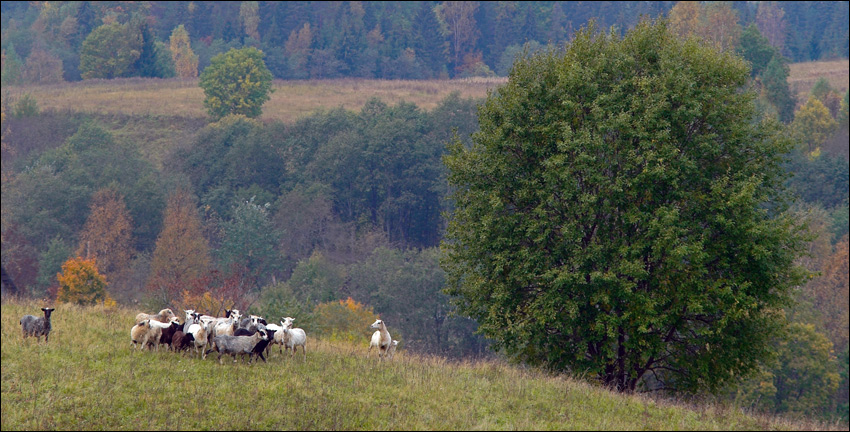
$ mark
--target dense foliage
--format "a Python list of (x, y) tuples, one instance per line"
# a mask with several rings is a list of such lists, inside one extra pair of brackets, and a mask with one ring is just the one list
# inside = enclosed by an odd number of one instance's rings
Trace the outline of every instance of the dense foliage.
[(247, 47), (238, 50), (234, 49), (216, 56), (211, 60), (211, 64), (200, 75), (199, 85), (204, 91), (205, 96), (204, 105), (212, 118), (216, 120), (228, 115), (243, 115), (250, 118), (257, 118), (262, 112), (262, 105), (270, 98), (272, 75), (263, 61), (263, 53), (255, 48)]
[(480, 330), (513, 357), (555, 369), (585, 372), (620, 390), (669, 388), (688, 390), (715, 389), (735, 377), (753, 371), (770, 352), (771, 338), (783, 323), (776, 310), (786, 305), (801, 274), (793, 263), (804, 247), (799, 225), (783, 210), (783, 154), (791, 148), (775, 121), (755, 122), (754, 94), (742, 90), (749, 72), (741, 60), (690, 41), (682, 42), (669, 32), (665, 21), (646, 21), (621, 39), (615, 34), (595, 34), (592, 28), (579, 33), (564, 53), (550, 51), (523, 59), (514, 66), (509, 82), (488, 99), (478, 114), (481, 131), (473, 135), (473, 147), (455, 141), (446, 159), (456, 207), (443, 243), (449, 291), (462, 311), (479, 321)]
[[(641, 15), (656, 17), (669, 13), (677, 2), (600, 1), (588, 2), (447, 2), (427, 1), (405, 2), (217, 2), (211, 1), (171, 2), (159, 1), (124, 3), (79, 1), (59, 2), (29, 2), (11, 1), (2, 3), (2, 46), (6, 59), (3, 72), (4, 84), (29, 79), (23, 72), (29, 57), (46, 63), (45, 52), (51, 55), (54, 67), (67, 81), (96, 77), (143, 76), (175, 76), (185, 77), (186, 64), (175, 64), (189, 58), (199, 72), (208, 66), (214, 56), (233, 48), (256, 47), (265, 53), (267, 65), (275, 77), (289, 79), (351, 77), (394, 79), (483, 76), (507, 72), (499, 67), (504, 55), (527, 43), (563, 45), (586, 20), (596, 19), (604, 29), (614, 25), (621, 33), (634, 26)], [(753, 23), (768, 38), (770, 45), (793, 62), (848, 57), (848, 2), (791, 2), (728, 2), (708, 2), (703, 6), (681, 2), (685, 6), (712, 10), (695, 23), (704, 36), (724, 44), (733, 43), (740, 31)], [(175, 30), (182, 27), (190, 39), (189, 55), (170, 60), (167, 47)], [(61, 60), (61, 69), (55, 68), (56, 59)]]

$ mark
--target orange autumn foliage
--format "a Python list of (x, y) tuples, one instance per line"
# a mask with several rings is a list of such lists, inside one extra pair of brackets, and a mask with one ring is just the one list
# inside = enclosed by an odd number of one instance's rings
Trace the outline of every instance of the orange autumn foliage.
[(62, 266), (62, 273), (57, 274), (59, 285), (57, 293), (57, 301), (85, 305), (94, 305), (98, 304), (113, 305), (115, 301), (111, 299), (106, 290), (107, 284), (106, 278), (98, 271), (95, 259), (86, 259), (79, 257), (67, 260)]
[(99, 267), (104, 274), (113, 277), (119, 272), (125, 269), (133, 254), (132, 241), (132, 228), (131, 217), (122, 197), (119, 193), (112, 189), (101, 189), (95, 193), (91, 200), (90, 213), (80, 235), (80, 239), (76, 254), (82, 257), (96, 259)]
[(151, 262), (151, 276), (147, 285), (148, 290), (162, 297), (162, 302), (169, 303), (181, 295), (183, 290), (195, 280), (205, 275), (210, 266), (209, 248), (202, 232), (201, 223), (197, 208), (191, 195), (186, 190), (180, 190), (169, 197), (164, 217), (163, 228), (156, 243)]

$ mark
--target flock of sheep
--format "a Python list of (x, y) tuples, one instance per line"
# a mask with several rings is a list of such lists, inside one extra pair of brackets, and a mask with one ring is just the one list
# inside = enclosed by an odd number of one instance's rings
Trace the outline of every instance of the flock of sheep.
[[(157, 351), (160, 345), (166, 345), (167, 349), (178, 351), (193, 349), (195, 354), (204, 359), (213, 350), (219, 353), (218, 358), (220, 364), (223, 354), (231, 355), (235, 363), (238, 355), (247, 356), (250, 364), (257, 355), (265, 362), (264, 352), (269, 351), (273, 345), (279, 345), (281, 356), (284, 349), (290, 350), (292, 358), (300, 346), (306, 361), (306, 333), (302, 328), (292, 328), (294, 317), (284, 317), (279, 324), (270, 324), (262, 317), (253, 314), (243, 318), (239, 309), (227, 310), (224, 317), (215, 317), (198, 313), (193, 310), (184, 310), (185, 318), (182, 324), (171, 309), (164, 309), (156, 314), (139, 313), (130, 331), (131, 343), (135, 349), (149, 348)], [(371, 325), (371, 329), (376, 329), (371, 338), (369, 354), (374, 346), (378, 350), (378, 357), (392, 359), (399, 341), (392, 339), (385, 323), (380, 318)], [(54, 308), (42, 308), (44, 318), (26, 314), (20, 321), (24, 339), (29, 336), (35, 336), (38, 342), (43, 335), (46, 343), (51, 329), (50, 316)]]

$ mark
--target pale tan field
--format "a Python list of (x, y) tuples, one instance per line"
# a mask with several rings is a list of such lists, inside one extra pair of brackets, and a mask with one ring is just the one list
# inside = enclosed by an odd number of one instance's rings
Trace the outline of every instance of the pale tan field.
[[(325, 80), (275, 80), (270, 100), (264, 105), (262, 119), (268, 121), (279, 120), (289, 123), (322, 109), (343, 108), (358, 111), (369, 98), (376, 97), (391, 105), (404, 101), (413, 103), (425, 110), (432, 109), (451, 92), (458, 91), (463, 98), (482, 98), (487, 96), (487, 92), (505, 83), (507, 78), (475, 78), (448, 80), (371, 80), (350, 78)], [(68, 110), (94, 113), (157, 116), (178, 116), (204, 119), (208, 115), (203, 105), (204, 93), (197, 85), (197, 80), (126, 78), (107, 80), (94, 80), (48, 85), (33, 85), (3, 88), (5, 92), (15, 95), (31, 94), (36, 100), (40, 109)], [(790, 64), (789, 84), (799, 103), (804, 103), (811, 88), (819, 78), (824, 77), (841, 95), (850, 88), (850, 59), (799, 63)]]
[[(413, 103), (425, 110), (432, 109), (449, 94), (457, 90), (463, 98), (484, 98), (488, 91), (506, 82), (506, 78), (472, 78), (451, 80), (374, 80), (354, 79), (274, 81), (272, 97), (263, 107), (262, 119), (267, 121), (276, 120), (291, 122), (322, 109), (343, 108), (358, 111), (369, 98), (376, 97), (391, 105), (404, 101)], [(34, 97), (40, 109), (68, 110), (104, 114), (116, 114), (158, 116), (178, 116), (200, 118), (208, 116), (203, 105), (204, 95), (196, 80), (129, 78), (126, 79), (95, 80), (49, 85), (34, 85), (8, 88), (9, 93), (21, 95), (28, 93)]]
[(790, 72), (788, 80), (791, 90), (797, 97), (798, 105), (802, 105), (808, 97), (808, 93), (820, 77), (826, 78), (832, 88), (838, 90), (839, 94), (843, 95), (850, 87), (850, 59), (797, 63), (790, 64)]

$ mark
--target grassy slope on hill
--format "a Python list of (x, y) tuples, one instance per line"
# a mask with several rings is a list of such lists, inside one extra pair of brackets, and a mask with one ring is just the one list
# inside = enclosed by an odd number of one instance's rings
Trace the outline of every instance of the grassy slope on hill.
[[(423, 109), (431, 110), (452, 91), (459, 91), (462, 97), (484, 98), (488, 91), (506, 82), (506, 78), (475, 78), (452, 80), (375, 80), (351, 79), (274, 81), (274, 90), (269, 101), (264, 105), (262, 119), (291, 122), (322, 109), (341, 107), (358, 111), (370, 97), (377, 97), (389, 104), (395, 104), (401, 101), (411, 102)], [(128, 79), (94, 80), (49, 85), (9, 86), (8, 91), (14, 95), (32, 94), (41, 109), (67, 110), (91, 113), (170, 117), (207, 118), (203, 104), (204, 95), (196, 80), (127, 78)], [(790, 64), (789, 84), (800, 100), (805, 101), (805, 96), (819, 78), (825, 77), (833, 88), (843, 94), (848, 88), (850, 59)]]
[(850, 85), (850, 59), (838, 60), (795, 63), (790, 64), (790, 73), (788, 79), (789, 85), (792, 91), (797, 96), (798, 107), (806, 102), (809, 92), (819, 78), (826, 78), (832, 88), (837, 90), (842, 97)]
[(596, 429), (617, 430), (694, 430), (813, 429), (820, 425), (744, 415), (738, 409), (659, 402), (643, 396), (620, 395), (569, 378), (553, 376), (495, 362), (455, 363), (398, 352), (394, 361), (382, 364), (367, 355), (367, 341), (357, 345), (319, 341), (309, 336), (307, 360), (284, 358), (275, 349), (266, 363), (218, 363), (214, 352), (206, 360), (170, 352), (133, 352), (128, 334), (136, 311), (120, 308), (112, 310), (58, 304), (53, 315), (50, 343), (22, 339), (19, 320), (24, 314), (40, 314), (39, 303), (10, 301), (2, 303), (2, 430), (62, 429), (173, 430), (192, 429), (285, 430), (289, 429), (406, 430), (509, 429), (532, 430)]
[[(432, 109), (453, 91), (458, 91), (463, 98), (484, 98), (488, 90), (505, 82), (506, 78), (452, 80), (379, 80), (345, 79), (291, 81), (275, 80), (270, 100), (264, 104), (261, 119), (268, 121), (277, 120), (289, 123), (319, 110), (340, 107), (358, 111), (370, 97), (376, 97), (391, 105), (404, 101), (413, 103), (425, 110)], [(9, 87), (9, 91), (14, 95), (31, 94), (36, 100), (40, 109), (80, 111), (89, 113), (176, 117), (208, 118), (203, 104), (204, 94), (196, 80), (127, 78), (107, 80), (89, 80), (62, 84)]]

